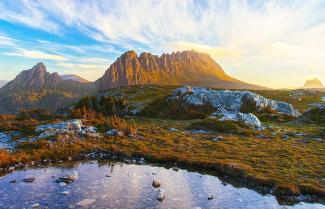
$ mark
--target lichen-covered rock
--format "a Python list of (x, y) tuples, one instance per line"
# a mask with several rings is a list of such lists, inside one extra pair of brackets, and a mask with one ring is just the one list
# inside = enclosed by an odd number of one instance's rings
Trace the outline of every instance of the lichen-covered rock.
[(84, 136), (96, 138), (100, 137), (100, 133), (97, 133), (97, 128), (92, 126), (84, 126), (82, 125), (82, 121), (77, 119), (66, 121), (65, 121), (53, 124), (49, 124), (41, 125), (36, 128), (35, 132), (39, 134), (38, 138), (46, 138), (51, 136), (60, 135), (67, 135)]
[(250, 108), (253, 108), (253, 111), (260, 112), (268, 110), (280, 114), (284, 114), (289, 115), (297, 118), (300, 114), (298, 110), (294, 109), (292, 105), (284, 102), (269, 99), (255, 93), (248, 91), (214, 90), (207, 88), (185, 86), (177, 89), (174, 92), (167, 100), (173, 101), (177, 100), (186, 106), (201, 106), (208, 105), (215, 109), (215, 113), (212, 114), (215, 116), (219, 116), (221, 120), (233, 120), (240, 121), (253, 126), (257, 127), (261, 127), (261, 123), (257, 117), (250, 112), (241, 112), (244, 106), (249, 102)]

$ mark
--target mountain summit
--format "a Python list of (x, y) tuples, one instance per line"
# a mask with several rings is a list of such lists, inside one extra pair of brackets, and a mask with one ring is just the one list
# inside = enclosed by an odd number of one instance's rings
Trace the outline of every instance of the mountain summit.
[(19, 90), (26, 91), (31, 90), (35, 91), (39, 91), (42, 88), (48, 86), (56, 86), (61, 79), (59, 75), (60, 74), (55, 73), (49, 74), (51, 73), (47, 72), (46, 67), (43, 63), (39, 63), (29, 70), (25, 70), (18, 74), (15, 79), (9, 82), (2, 88), (0, 92), (21, 91)]
[(88, 82), (81, 82), (71, 79), (71, 75), (68, 80), (67, 77), (62, 78), (58, 73), (49, 73), (43, 63), (38, 63), (29, 70), (25, 70), (18, 74), (15, 79), (9, 82), (0, 89), (0, 114), (16, 113), (21, 109), (25, 109), (40, 108), (52, 111), (56, 110), (66, 105), (68, 105), (76, 101), (82, 97), (89, 95), (96, 92), (96, 87), (94, 83)]
[(163, 54), (159, 56), (144, 52), (139, 57), (135, 51), (129, 51), (120, 56), (108, 69), (102, 77), (96, 81), (100, 91), (116, 87), (140, 84), (178, 85), (188, 85), (212, 87), (219, 88), (242, 89), (264, 89), (262, 87), (246, 83), (233, 78), (227, 75), (223, 70), (220, 65), (215, 62), (209, 55), (191, 50), (169, 54)]
[(307, 80), (304, 85), (303, 88), (317, 88), (315, 89), (320, 88), (325, 88), (325, 87), (321, 82), (321, 81), (315, 78), (316, 79)]

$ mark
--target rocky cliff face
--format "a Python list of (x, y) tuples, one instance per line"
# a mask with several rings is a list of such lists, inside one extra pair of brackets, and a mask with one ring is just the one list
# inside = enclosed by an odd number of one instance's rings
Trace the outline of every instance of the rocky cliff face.
[(142, 84), (178, 85), (187, 85), (206, 86), (220, 88), (236, 88), (261, 89), (261, 87), (245, 83), (228, 76), (223, 70), (209, 55), (200, 53), (193, 51), (186, 51), (169, 54), (162, 54), (161, 56), (153, 55), (149, 53), (143, 53), (139, 56), (133, 51), (129, 51), (124, 54), (115, 61), (104, 74), (103, 77), (96, 81), (100, 91), (115, 87)]
[(310, 79), (312, 80), (307, 80), (304, 85), (303, 88), (325, 88), (325, 87), (321, 82), (320, 80), (316, 79)]

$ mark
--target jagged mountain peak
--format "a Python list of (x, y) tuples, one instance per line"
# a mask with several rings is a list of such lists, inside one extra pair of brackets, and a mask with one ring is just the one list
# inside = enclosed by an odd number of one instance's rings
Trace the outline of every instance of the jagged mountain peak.
[(244, 88), (257, 89), (262, 87), (260, 87), (248, 84), (235, 79), (227, 75), (223, 70), (219, 64), (214, 61), (208, 54), (201, 53), (193, 50), (173, 52), (169, 54), (165, 53), (159, 56), (147, 52), (143, 52), (138, 56), (136, 52), (132, 50), (123, 54), (110, 66), (102, 77), (96, 81), (97, 85), (99, 86), (99, 90), (106, 90), (110, 88), (140, 84), (176, 85), (192, 85), (212, 87), (223, 88)]
[(319, 79), (315, 78), (313, 79), (307, 80), (304, 85), (303, 88), (325, 88), (325, 87)]

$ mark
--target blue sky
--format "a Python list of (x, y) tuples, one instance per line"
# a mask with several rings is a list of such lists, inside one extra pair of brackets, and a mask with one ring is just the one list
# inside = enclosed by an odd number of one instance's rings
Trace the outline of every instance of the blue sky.
[(122, 53), (128, 50), (134, 50), (140, 53), (144, 51), (159, 54), (172, 51), (193, 49), (210, 54), (224, 69), (228, 74), (244, 81), (276, 88), (300, 86), (307, 79), (317, 77), (325, 83), (325, 0), (300, 0), (290, 1), (272, 0), (268, 1), (246, 0), (141, 0), (137, 1), (127, 0), (94, 0), (90, 1), (82, 0), (58, 0), (54, 1), (42, 0), (0, 0), (0, 80), (9, 80), (14, 78), (20, 71), (31, 68), (34, 64), (41, 61), (45, 63), (50, 72), (58, 72), (62, 74), (73, 73), (78, 74), (90, 80), (95, 80), (100, 77), (113, 61)]

